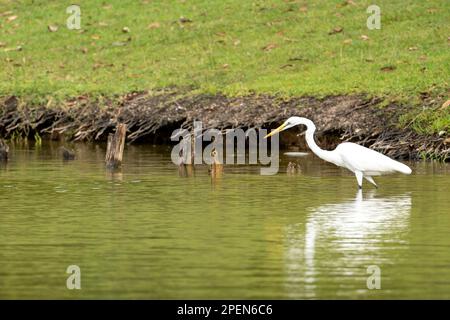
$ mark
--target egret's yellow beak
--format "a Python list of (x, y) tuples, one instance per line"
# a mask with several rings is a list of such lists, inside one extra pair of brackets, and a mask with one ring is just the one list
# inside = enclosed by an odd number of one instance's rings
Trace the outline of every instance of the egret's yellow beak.
[(263, 138), (265, 139), (271, 136), (284, 130), (286, 126), (286, 125), (284, 122), (283, 124), (274, 130), (273, 130), (268, 134)]

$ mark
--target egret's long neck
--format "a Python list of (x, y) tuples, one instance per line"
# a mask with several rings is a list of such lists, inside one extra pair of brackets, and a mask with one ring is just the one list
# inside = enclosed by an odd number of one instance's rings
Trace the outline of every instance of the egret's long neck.
[(307, 126), (307, 130), (305, 134), (306, 141), (309, 147), (313, 152), (315, 154), (320, 158), (326, 161), (336, 164), (340, 161), (339, 160), (333, 151), (329, 151), (321, 149), (317, 144), (314, 139), (314, 135), (316, 128), (313, 126)]

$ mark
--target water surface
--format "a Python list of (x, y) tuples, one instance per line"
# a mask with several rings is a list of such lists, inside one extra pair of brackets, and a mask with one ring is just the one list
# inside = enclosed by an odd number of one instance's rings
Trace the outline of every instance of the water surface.
[[(74, 145), (79, 159), (69, 162), (62, 162), (57, 144), (48, 143), (40, 147), (13, 144), (10, 163), (0, 168), (0, 298), (236, 298), (287, 298), (291, 299), (352, 298), (368, 299), (409, 298), (450, 298), (450, 166), (437, 163), (412, 163), (413, 176), (394, 175), (378, 178), (379, 190), (365, 183), (365, 189), (359, 194), (355, 178), (345, 171), (311, 156), (296, 159), (282, 157), (280, 173), (274, 176), (259, 176), (259, 166), (226, 166), (224, 177), (212, 183), (206, 166), (198, 166), (193, 177), (180, 177), (178, 169), (170, 162), (170, 147), (128, 146), (125, 152), (123, 169), (113, 174), (105, 170), (103, 162), (104, 148), (94, 145)], [(67, 290), (66, 285), (68, 265), (78, 265), (81, 269), (81, 290)], [(367, 285), (367, 267), (377, 265), (381, 271), (381, 290), (368, 290)], [(301, 175), (289, 176), (285, 172), (289, 160), (298, 162), (302, 169)]]

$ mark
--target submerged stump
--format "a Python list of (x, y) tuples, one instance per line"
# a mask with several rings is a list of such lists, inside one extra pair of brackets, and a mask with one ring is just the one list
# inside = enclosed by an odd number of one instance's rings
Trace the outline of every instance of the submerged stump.
[(118, 124), (115, 134), (109, 134), (108, 138), (106, 155), (105, 160), (107, 167), (112, 169), (117, 168), (121, 166), (126, 136), (126, 124)]
[(289, 161), (286, 171), (287, 175), (295, 175), (300, 174), (302, 170), (301, 169), (300, 165), (298, 163), (290, 162)]
[(8, 159), (9, 147), (3, 139), (0, 139), (0, 161), (7, 161)]

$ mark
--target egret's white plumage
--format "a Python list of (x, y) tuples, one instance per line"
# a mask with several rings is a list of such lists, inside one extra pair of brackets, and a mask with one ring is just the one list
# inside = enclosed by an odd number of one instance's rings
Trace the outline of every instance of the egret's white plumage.
[(305, 125), (307, 129), (305, 135), (308, 146), (319, 158), (332, 163), (338, 166), (346, 168), (355, 174), (359, 186), (361, 189), (363, 178), (376, 186), (372, 176), (375, 176), (397, 172), (410, 175), (411, 171), (409, 167), (378, 152), (354, 143), (346, 142), (338, 145), (335, 150), (329, 151), (321, 149), (315, 142), (314, 135), (316, 128), (313, 122), (307, 118), (297, 117), (290, 117), (279, 127), (265, 137), (268, 137), (274, 134), (298, 125)]

